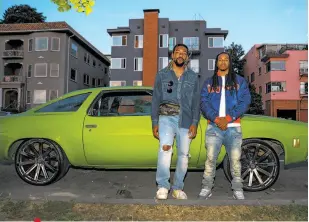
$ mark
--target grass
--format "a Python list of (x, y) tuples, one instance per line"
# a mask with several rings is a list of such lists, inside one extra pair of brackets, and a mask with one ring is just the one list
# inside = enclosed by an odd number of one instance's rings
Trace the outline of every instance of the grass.
[(43, 221), (50, 220), (56, 221), (57, 220), (95, 220), (106, 221), (110, 220), (117, 221), (131, 221), (150, 220), (154, 221), (159, 220), (181, 221), (186, 220), (221, 221), (225, 220), (250, 221), (254, 220), (259, 221), (308, 221), (308, 207), (299, 205), (279, 206), (190, 206), (158, 205), (142, 205), (136, 204), (132, 205), (106, 204), (84, 204), (69, 202), (50, 201), (38, 203), (27, 201), (14, 201), (4, 200), (0, 202), (0, 220), (28, 220), (33, 221), (34, 218), (39, 218)]

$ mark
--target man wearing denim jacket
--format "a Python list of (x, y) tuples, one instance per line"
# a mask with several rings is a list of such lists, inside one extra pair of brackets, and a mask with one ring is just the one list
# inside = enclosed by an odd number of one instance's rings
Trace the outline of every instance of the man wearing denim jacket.
[(232, 67), (231, 58), (229, 54), (225, 52), (218, 54), (216, 61), (216, 68), (213, 76), (205, 81), (201, 93), (201, 110), (203, 115), (208, 121), (208, 126), (206, 132), (206, 144), (207, 153), (201, 191), (199, 197), (203, 199), (206, 199), (212, 195), (212, 191), (216, 169), (216, 163), (218, 155), (221, 149), (222, 143), (225, 147), (231, 164), (231, 171), (233, 178), (232, 182), (233, 195), (235, 199), (244, 199), (243, 191), (243, 187), (241, 175), (241, 163), (240, 163), (242, 139), (242, 133), (240, 117), (247, 111), (251, 102), (251, 97), (247, 82), (244, 78), (234, 73)]
[[(178, 44), (173, 48), (172, 60), (169, 66), (158, 72), (156, 76), (153, 94), (152, 105), (152, 117), (153, 136), (160, 140), (159, 145), (156, 179), (158, 185), (158, 189), (156, 195), (156, 199), (167, 199), (170, 188), (172, 188), (172, 196), (177, 199), (187, 199), (187, 196), (183, 190), (184, 184), (184, 179), (188, 166), (188, 159), (191, 140), (196, 136), (198, 124), (200, 117), (200, 100), (199, 79), (197, 74), (190, 69), (186, 67), (189, 60), (187, 45), (182, 44)], [(172, 187), (170, 187), (169, 178), (170, 180), (170, 169), (172, 153), (172, 149), (175, 136), (177, 147), (177, 164)]]

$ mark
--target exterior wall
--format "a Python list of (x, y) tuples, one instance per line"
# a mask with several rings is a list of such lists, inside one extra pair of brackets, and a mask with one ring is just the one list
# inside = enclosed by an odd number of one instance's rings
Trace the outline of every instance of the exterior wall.
[[(271, 82), (272, 81), (286, 81), (286, 92), (272, 92), (271, 95), (271, 99), (274, 100), (299, 100), (300, 98), (299, 90), (300, 88), (299, 62), (299, 61), (304, 60), (308, 60), (308, 51), (286, 51), (286, 53), (290, 55), (289, 56), (286, 60), (286, 71), (272, 71), (269, 73)], [(279, 60), (283, 60), (281, 59), (272, 59), (271, 61)]]
[[(111, 69), (111, 81), (126, 81), (126, 85), (133, 85), (133, 80), (142, 80), (144, 86), (153, 86), (154, 82), (154, 79), (159, 67), (159, 57), (166, 57), (171, 58), (171, 52), (169, 51), (169, 47), (163, 48), (159, 48), (159, 34), (168, 34), (168, 37), (176, 37), (176, 44), (183, 43), (183, 37), (199, 37), (199, 51), (192, 54), (191, 59), (199, 59), (199, 74), (201, 78), (201, 82), (203, 82), (214, 74), (214, 71), (208, 69), (208, 59), (215, 59), (217, 55), (225, 49), (223, 48), (209, 48), (208, 41), (209, 37), (223, 37), (223, 34), (219, 35), (207, 34), (206, 21), (171, 21), (167, 18), (158, 18), (158, 12), (145, 12), (144, 19), (129, 19), (129, 25), (130, 33), (122, 34), (113, 34), (113, 36), (122, 35), (127, 35), (127, 46), (112, 46), (111, 51), (111, 58), (126, 58), (126, 69)], [(134, 35), (144, 35), (143, 38), (144, 41), (142, 50), (134, 48)], [(143, 57), (143, 71), (138, 72), (134, 70), (134, 57)]]
[[(307, 98), (300, 98), (300, 82), (308, 82), (308, 77), (300, 77), (299, 72), (299, 61), (304, 60), (308, 60), (308, 51), (294, 50), (289, 50), (284, 53), (289, 54), (289, 58), (270, 58), (269, 61), (286, 61), (286, 71), (272, 71), (266, 72), (266, 66), (267, 62), (262, 62), (259, 58), (257, 47), (260, 45), (254, 45), (245, 56), (246, 62), (244, 69), (246, 79), (249, 77), (251, 84), (255, 85), (257, 93), (259, 91), (259, 87), (262, 86), (262, 93), (263, 107), (266, 115), (277, 117), (277, 110), (296, 110), (296, 120), (307, 122), (308, 120), (308, 102)], [(286, 82), (286, 92), (274, 92), (266, 93), (266, 84), (269, 82)], [(255, 79), (252, 83), (251, 78), (251, 73), (255, 72)], [(261, 68), (261, 72), (259, 75), (259, 68)]]
[[(105, 84), (107, 85), (109, 80), (105, 78), (107, 78), (109, 70), (107, 66), (101, 61), (82, 46), (73, 38), (69, 39), (68, 35), (66, 41), (68, 46), (70, 51), (71, 49), (71, 43), (77, 44), (77, 57), (73, 56), (70, 52), (69, 59), (69, 69), (65, 71), (67, 71), (65, 82), (67, 82), (68, 77), (68, 90), (65, 85), (65, 93), (68, 92), (86, 88), (93, 88), (92, 83), (92, 78), (96, 78), (96, 85), (97, 83), (97, 79), (105, 79), (106, 82), (102, 83), (102, 87)], [(71, 80), (70, 77), (71, 69), (77, 69), (77, 81)], [(84, 74), (90, 75), (89, 85), (84, 83)], [(88, 53), (90, 57), (89, 64), (84, 61), (84, 53)], [(93, 60), (97, 61), (96, 62), (96, 67), (93, 66)], [(105, 73), (105, 68), (107, 68), (107, 73)], [(68, 47), (65, 48), (67, 48), (66, 52), (68, 52)], [(69, 54), (66, 53), (66, 56)], [(98, 65), (101, 64), (101, 67)], [(97, 85), (94, 86), (97, 87)]]
[(158, 18), (158, 12), (146, 12), (144, 18), (144, 40), (143, 48), (144, 46), (143, 57), (143, 85), (146, 86), (151, 86), (153, 85), (158, 68), (158, 60), (154, 58), (158, 58), (158, 44), (159, 40), (158, 31), (159, 33), (158, 27), (159, 23)]
[[(109, 81), (108, 73), (109, 74), (108, 67), (96, 57), (96, 67), (93, 67), (91, 58), (91, 64), (89, 65), (84, 62), (84, 52), (86, 52), (85, 48), (77, 44), (78, 46), (78, 60), (72, 56), (69, 56), (69, 65), (68, 62), (68, 50), (72, 49), (68, 45), (69, 36), (65, 33), (57, 32), (34, 32), (27, 35), (26, 34), (22, 35), (17, 34), (11, 35), (0, 35), (0, 50), (1, 54), (0, 65), (0, 83), (3, 79), (4, 73), (4, 65), (7, 63), (20, 63), (24, 66), (21, 75), (23, 76), (21, 84), (11, 83), (10, 85), (1, 83), (0, 86), (0, 90), (2, 95), (0, 98), (0, 107), (4, 105), (3, 96), (4, 88), (17, 88), (19, 93), (19, 100), (21, 108), (25, 106), (26, 110), (40, 104), (33, 104), (34, 90), (46, 90), (46, 101), (49, 101), (51, 90), (58, 90), (58, 97), (70, 91), (84, 88), (91, 87), (91, 78), (90, 81), (90, 86), (85, 86), (83, 83), (83, 78), (82, 74), (86, 72), (88, 74), (92, 77), (105, 79), (105, 84), (108, 85)], [(2, 57), (2, 53), (5, 49), (5, 43), (9, 40), (23, 40), (24, 42), (23, 46), (24, 54), (23, 58), (19, 59), (5, 58)], [(35, 37), (48, 37), (48, 51), (35, 51)], [(35, 63), (47, 63), (47, 77), (35, 77)], [(79, 74), (77, 83), (69, 81), (69, 87), (67, 91), (67, 80), (70, 75), (70, 67), (68, 70), (68, 65), (77, 69)], [(59, 77), (51, 77), (50, 74), (51, 63), (59, 64)], [(52, 37), (60, 38), (60, 51), (51, 51), (52, 41)], [(29, 39), (33, 39), (32, 53), (28, 51), (28, 47)], [(31, 100), (30, 104), (26, 104), (26, 92), (30, 92)], [(32, 65), (31, 73), (31, 77), (27, 77), (28, 65)], [(105, 74), (105, 68), (107, 68), (107, 74)], [(97, 66), (100, 62), (101, 67)], [(89, 55), (93, 58), (95, 56)], [(102, 87), (104, 84), (102, 81)]]

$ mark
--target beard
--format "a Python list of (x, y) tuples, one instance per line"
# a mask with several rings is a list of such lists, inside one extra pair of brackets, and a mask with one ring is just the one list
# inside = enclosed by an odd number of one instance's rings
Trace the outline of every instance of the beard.
[[(181, 58), (176, 58), (178, 59), (174, 59), (174, 63), (175, 63), (177, 67), (181, 67), (184, 66), (185, 62), (185, 60)], [(180, 60), (179, 59), (183, 61), (181, 62), (177, 61)]]

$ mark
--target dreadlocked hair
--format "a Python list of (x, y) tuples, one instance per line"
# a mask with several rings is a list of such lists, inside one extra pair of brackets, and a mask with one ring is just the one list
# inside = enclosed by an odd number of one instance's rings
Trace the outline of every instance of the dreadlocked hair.
[(231, 57), (229, 53), (225, 52), (221, 52), (216, 56), (215, 65), (214, 75), (212, 77), (212, 90), (217, 91), (217, 90), (219, 86), (219, 80), (217, 63), (220, 55), (223, 54), (227, 54), (229, 59), (229, 69), (226, 80), (225, 88), (226, 88), (230, 89), (230, 93), (235, 90), (237, 91), (237, 84), (236, 75), (234, 71), (233, 73), (232, 62)]

